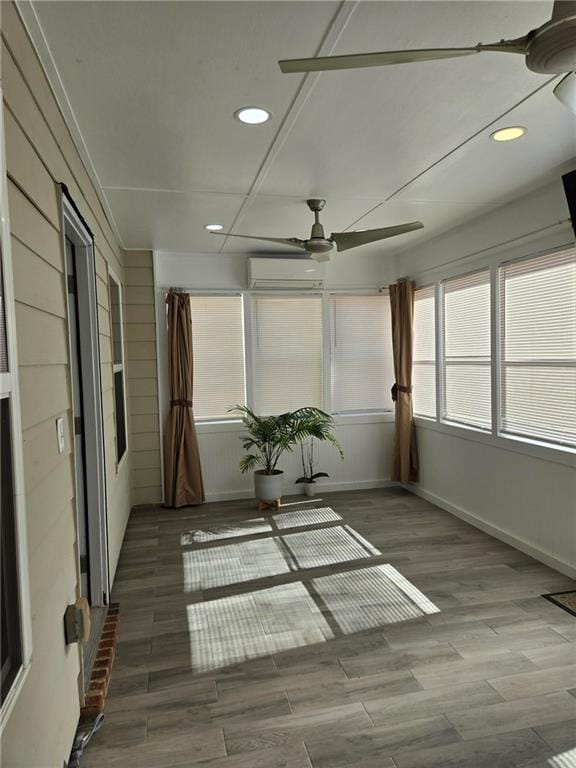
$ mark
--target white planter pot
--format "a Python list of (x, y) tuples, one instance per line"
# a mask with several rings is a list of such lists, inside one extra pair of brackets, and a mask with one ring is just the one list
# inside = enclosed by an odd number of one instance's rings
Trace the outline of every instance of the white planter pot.
[(312, 497), (315, 496), (316, 492), (316, 484), (313, 480), (313, 482), (303, 483), (302, 486), (303, 484), (304, 495), (308, 497)]
[(254, 474), (255, 495), (258, 500), (266, 502), (271, 502), (280, 499), (282, 495), (284, 474), (281, 470), (275, 470), (273, 474), (265, 474), (263, 470), (257, 470)]

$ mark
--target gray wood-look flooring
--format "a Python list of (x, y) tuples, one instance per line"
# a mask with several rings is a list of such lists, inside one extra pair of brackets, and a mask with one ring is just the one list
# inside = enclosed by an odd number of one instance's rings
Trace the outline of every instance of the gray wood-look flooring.
[(103, 726), (85, 751), (82, 767), (181, 768), (197, 765), (214, 768), (572, 768), (576, 765), (576, 619), (539, 596), (544, 593), (572, 589), (573, 581), (402, 489), (326, 494), (320, 502), (283, 507), (277, 514), (258, 513), (252, 500), (177, 510), (150, 508), (131, 513), (114, 586), (114, 599), (120, 602), (120, 635)]

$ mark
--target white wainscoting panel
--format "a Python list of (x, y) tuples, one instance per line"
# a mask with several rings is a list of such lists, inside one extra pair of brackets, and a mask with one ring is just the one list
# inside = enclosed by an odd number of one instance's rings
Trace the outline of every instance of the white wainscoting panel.
[[(390, 483), (394, 425), (391, 419), (370, 422), (365, 419), (336, 426), (336, 433), (344, 452), (344, 458), (342, 462), (335, 448), (326, 444), (318, 445), (318, 471), (326, 471), (331, 476), (318, 481), (318, 491), (329, 491), (374, 488), (384, 486)], [(249, 497), (253, 495), (253, 484), (252, 473), (242, 475), (238, 467), (243, 451), (240, 439), (243, 432), (241, 425), (198, 425), (198, 436), (205, 490), (207, 501), (223, 500)], [(285, 471), (284, 495), (299, 493), (299, 486), (294, 486), (294, 481), (302, 474), (300, 453), (298, 449), (293, 454), (285, 453), (279, 467)]]

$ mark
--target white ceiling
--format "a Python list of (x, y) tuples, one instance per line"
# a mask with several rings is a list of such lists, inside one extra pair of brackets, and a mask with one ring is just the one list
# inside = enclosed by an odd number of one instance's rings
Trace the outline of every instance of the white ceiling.
[[(413, 47), (461, 46), (518, 36), (545, 21), (551, 14), (551, 2), (434, 2), (262, 2), (34, 2), (39, 27), (33, 32), (38, 46), (42, 32), (53, 58), (55, 89), (70, 108), (125, 247), (184, 252), (259, 252), (259, 243), (211, 236), (202, 225), (216, 221), (240, 234), (307, 237), (312, 219), (303, 201), (313, 195), (328, 199), (323, 219), (327, 231), (384, 226), (421, 218), (426, 229), (361, 249), (366, 253), (400, 251), (514, 198), (549, 179), (555, 168), (576, 156), (575, 118), (555, 100), (548, 78), (528, 71), (521, 56), (483, 54), (458, 60), (313, 75), (281, 75), (276, 61), (280, 58)], [(238, 106), (265, 105), (274, 117), (266, 126), (247, 127), (232, 118)], [(529, 132), (518, 142), (500, 146), (488, 139), (495, 127), (521, 123)]]

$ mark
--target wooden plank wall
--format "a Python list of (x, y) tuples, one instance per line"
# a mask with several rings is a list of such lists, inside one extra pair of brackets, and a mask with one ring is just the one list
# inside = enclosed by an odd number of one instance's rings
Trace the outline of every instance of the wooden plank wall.
[(152, 254), (147, 251), (125, 251), (125, 300), (127, 359), (128, 403), (132, 460), (132, 505), (159, 503), (162, 498), (158, 398), (154, 281)]
[[(71, 392), (60, 192), (59, 183), (64, 182), (95, 236), (102, 376), (111, 569), (114, 573), (131, 505), (131, 455), (116, 467), (114, 407), (108, 295), (108, 267), (124, 282), (123, 254), (71, 136), (13, 2), (2, 2), (2, 80), (15, 289), (21, 387), (25, 483), (28, 524), (33, 642), (32, 666), (2, 735), (2, 762), (12, 768), (60, 766), (67, 760), (79, 713), (79, 648), (65, 645), (62, 619), (67, 604), (75, 600), (78, 583), (71, 418)], [(66, 451), (58, 454), (55, 419), (64, 416), (66, 427)]]

